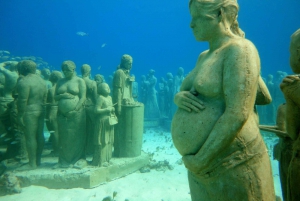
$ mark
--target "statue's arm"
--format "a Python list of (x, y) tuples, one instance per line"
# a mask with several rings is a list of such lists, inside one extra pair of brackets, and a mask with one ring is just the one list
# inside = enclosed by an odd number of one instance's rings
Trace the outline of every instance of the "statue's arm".
[(272, 98), (268, 89), (266, 85), (261, 76), (259, 76), (258, 85), (257, 93), (256, 98), (255, 104), (258, 105), (266, 105), (271, 103), (272, 102)]
[(78, 80), (79, 84), (78, 82), (79, 87), (78, 85), (79, 89), (79, 92), (78, 97), (79, 95), (79, 100), (75, 109), (75, 110), (79, 110), (83, 105), (86, 99), (86, 85), (84, 80), (80, 78)]
[(22, 118), (26, 110), (28, 98), (29, 98), (30, 90), (30, 89), (29, 85), (26, 84), (26, 80), (23, 79), (18, 82), (17, 87), (18, 97), (17, 102), (18, 116)]
[(244, 41), (244, 43), (233, 44), (227, 48), (224, 58), (223, 69), (223, 90), (226, 108), (223, 114), (218, 120), (210, 133), (208, 138), (204, 144), (196, 155), (196, 158), (198, 158), (202, 168), (208, 167), (215, 158), (225, 149), (229, 146), (236, 137), (253, 111), (254, 101), (255, 103), (255, 97), (257, 90), (260, 67), (259, 57), (255, 47), (250, 42)]
[(95, 110), (95, 114), (109, 114), (110, 111), (109, 108), (102, 108), (103, 102), (103, 98), (102, 100), (101, 96), (98, 96), (97, 100), (96, 101)]

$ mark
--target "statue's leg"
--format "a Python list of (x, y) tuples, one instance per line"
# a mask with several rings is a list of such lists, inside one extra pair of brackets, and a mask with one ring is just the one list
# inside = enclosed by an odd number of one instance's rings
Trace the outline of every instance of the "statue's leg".
[(25, 112), (23, 119), (25, 126), (24, 131), (26, 144), (26, 148), (28, 153), (29, 162), (29, 166), (32, 168), (36, 168), (37, 166), (36, 162), (37, 154), (37, 133), (39, 125), (39, 117), (38, 112), (34, 111), (36, 112)]
[(288, 201), (299, 201), (300, 199), (300, 182), (299, 184), (300, 178), (300, 152), (298, 151), (295, 153), (294, 151), (293, 156), (289, 167), (288, 178)]
[(45, 141), (44, 136), (44, 132), (43, 134), (44, 128), (44, 118), (45, 114), (44, 111), (40, 111), (39, 113), (37, 127), (36, 139), (37, 143), (36, 156), (36, 164), (39, 166), (41, 163), (41, 157), (43, 150)]

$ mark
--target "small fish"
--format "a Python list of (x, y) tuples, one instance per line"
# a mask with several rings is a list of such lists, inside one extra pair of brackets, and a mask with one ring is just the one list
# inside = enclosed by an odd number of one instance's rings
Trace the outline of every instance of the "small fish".
[(106, 43), (103, 43), (101, 46), (101, 48), (104, 48), (106, 45)]
[(98, 69), (99, 71), (101, 68), (101, 66), (99, 66)]
[(19, 142), (16, 141), (14, 141), (9, 144), (17, 144)]
[(49, 133), (55, 133), (55, 131), (49, 131)]
[(79, 31), (79, 32), (76, 33), (77, 35), (82, 36), (87, 36), (88, 34), (84, 32)]
[(8, 130), (11, 130), (11, 127), (9, 127)]
[(49, 119), (44, 119), (45, 121), (49, 121)]
[(2, 134), (1, 134), (0, 138), (2, 138), (6, 136), (7, 134), (8, 133), (4, 133)]
[(10, 53), (9, 51), (3, 51), (3, 53), (7, 54), (11, 54)]
[(6, 142), (11, 140), (11, 138), (6, 138), (4, 141)]

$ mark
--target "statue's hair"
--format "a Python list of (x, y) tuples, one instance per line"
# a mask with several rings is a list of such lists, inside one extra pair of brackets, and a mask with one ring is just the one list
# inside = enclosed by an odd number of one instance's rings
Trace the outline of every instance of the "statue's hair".
[(33, 74), (37, 73), (36, 72), (36, 68), (37, 66), (35, 62), (31, 60), (24, 60), (18, 63), (18, 70), (22, 75), (26, 75), (30, 73)]
[(70, 60), (66, 60), (68, 61), (64, 61), (61, 66), (62, 71), (65, 67), (72, 69), (73, 70), (77, 69), (76, 68), (76, 66), (74, 62)]
[(103, 81), (101, 82), (104, 82), (104, 76), (100, 74), (96, 74), (94, 77), (95, 82), (96, 81), (98, 77), (99, 78)]
[(222, 8), (226, 14), (227, 13), (229, 17), (227, 20), (229, 20), (231, 32), (236, 35), (241, 37), (245, 37), (245, 33), (239, 28), (239, 24), (237, 20), (238, 15), (239, 7), (237, 0), (190, 0), (189, 3), (189, 7), (191, 6), (192, 2), (195, 2), (195, 4), (200, 11), (202, 13), (206, 16), (210, 18), (215, 18), (219, 16), (221, 11)]
[(297, 30), (297, 31), (292, 34), (291, 38), (296, 46), (299, 48), (300, 48), (300, 29)]
[(53, 82), (54, 83), (55, 83), (64, 76), (62, 74), (60, 71), (53, 71), (50, 76), (49, 79), (49, 81)]
[(124, 64), (129, 63), (127, 62), (132, 62), (133, 60), (131, 56), (127, 54), (124, 54), (121, 59), (120, 68), (124, 68)]
[(87, 64), (83, 64), (81, 68), (82, 75), (84, 73), (90, 72), (91, 70), (91, 69), (90, 65)]
[(97, 93), (101, 95), (102, 94), (103, 94), (105, 87), (108, 87), (109, 89), (109, 85), (108, 84), (103, 82), (103, 83), (98, 84), (97, 89)]

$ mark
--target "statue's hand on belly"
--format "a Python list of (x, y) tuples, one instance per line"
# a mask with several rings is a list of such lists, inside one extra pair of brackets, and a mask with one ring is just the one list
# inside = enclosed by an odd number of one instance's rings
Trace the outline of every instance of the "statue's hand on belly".
[(201, 112), (199, 111), (205, 109), (203, 102), (201, 101), (196, 97), (197, 93), (194, 91), (180, 91), (175, 95), (174, 100), (175, 103), (178, 107), (187, 111), (190, 112), (194, 111), (195, 112)]
[(208, 164), (201, 160), (202, 159), (195, 155), (186, 155), (182, 157), (182, 161), (183, 161), (185, 166), (187, 169), (195, 174), (204, 174), (207, 172), (204, 170), (208, 170)]

